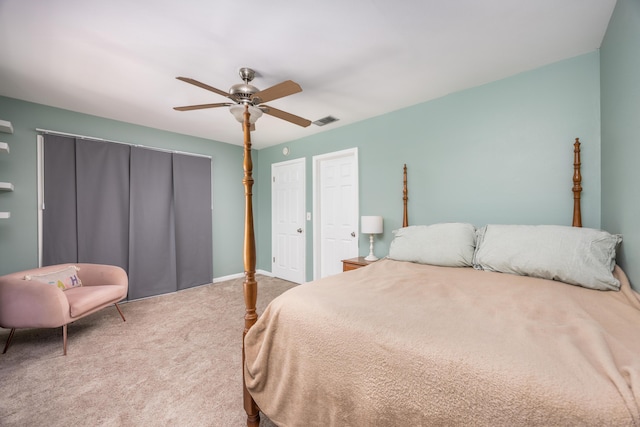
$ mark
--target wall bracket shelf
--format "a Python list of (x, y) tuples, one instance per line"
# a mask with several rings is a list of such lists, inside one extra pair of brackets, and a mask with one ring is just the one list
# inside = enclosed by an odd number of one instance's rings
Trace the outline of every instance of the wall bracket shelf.
[(4, 182), (0, 182), (0, 191), (14, 191), (14, 186), (12, 183)]
[(11, 122), (3, 120), (0, 120), (0, 132), (12, 134), (13, 132), (13, 128)]
[[(0, 120), (0, 132), (12, 134), (13, 132), (13, 127), (10, 121)], [(5, 192), (14, 191), (14, 184), (7, 182), (0, 182), (0, 192)], [(0, 142), (0, 153), (5, 153), (9, 154), (9, 145), (4, 142)], [(0, 219), (6, 219), (10, 218), (10, 212), (0, 212)]]

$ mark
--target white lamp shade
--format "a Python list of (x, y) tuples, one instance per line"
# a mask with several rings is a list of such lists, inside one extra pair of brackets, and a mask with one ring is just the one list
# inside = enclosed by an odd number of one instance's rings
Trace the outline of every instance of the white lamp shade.
[[(243, 123), (244, 121), (244, 116), (245, 106), (242, 104), (234, 104), (229, 107), (230, 112), (233, 114), (237, 121)], [(250, 105), (249, 106), (250, 120), (250, 124), (254, 124), (263, 114), (262, 110), (254, 106)]]
[(361, 232), (365, 234), (381, 234), (383, 231), (383, 216), (361, 216)]

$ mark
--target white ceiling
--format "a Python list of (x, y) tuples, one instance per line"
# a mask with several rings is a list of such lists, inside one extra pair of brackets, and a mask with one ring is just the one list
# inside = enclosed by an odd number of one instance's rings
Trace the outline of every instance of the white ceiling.
[(176, 75), (190, 77), (225, 91), (232, 85), (241, 82), (237, 70), (248, 65), (259, 74), (253, 82), (260, 90), (289, 79), (301, 84), (303, 92), (269, 102), (274, 107), (314, 121), (332, 114), (340, 121), (321, 127), (312, 124), (305, 129), (265, 114), (257, 123), (251, 139), (257, 149), (332, 129), (594, 50), (599, 49), (616, 0), (322, 0), (318, 1), (254, 0), (0, 0), (0, 95), (175, 132), (242, 145), (242, 127), (225, 108), (180, 112), (173, 110), (173, 106), (225, 102), (226, 98), (175, 79)]

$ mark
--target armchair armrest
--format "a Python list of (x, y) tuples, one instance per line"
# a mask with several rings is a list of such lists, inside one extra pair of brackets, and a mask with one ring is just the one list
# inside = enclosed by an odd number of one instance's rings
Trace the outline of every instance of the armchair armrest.
[(0, 326), (6, 328), (43, 327), (59, 327), (69, 322), (69, 304), (62, 290), (55, 286), (35, 281), (28, 281), (21, 278), (3, 275), (0, 279)]
[(78, 276), (82, 282), (83, 286), (110, 285), (122, 286), (128, 288), (128, 277), (126, 272), (120, 267), (112, 265), (93, 264), (85, 263), (74, 264), (79, 267)]

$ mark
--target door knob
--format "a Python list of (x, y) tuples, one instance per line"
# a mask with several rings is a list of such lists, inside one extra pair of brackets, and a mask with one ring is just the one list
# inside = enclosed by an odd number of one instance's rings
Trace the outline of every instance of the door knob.
[(302, 233), (303, 229), (302, 231), (302, 228), (298, 228), (297, 231), (298, 233)]
[(356, 236), (355, 232), (351, 232), (351, 236), (354, 237)]

